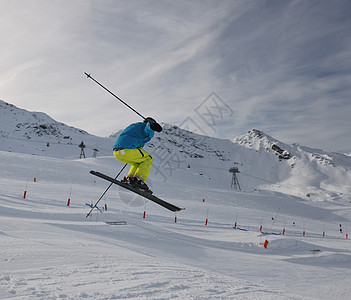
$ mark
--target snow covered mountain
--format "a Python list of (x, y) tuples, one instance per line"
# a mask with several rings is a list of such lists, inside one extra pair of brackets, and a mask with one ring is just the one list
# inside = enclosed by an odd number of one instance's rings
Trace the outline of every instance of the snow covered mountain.
[[(252, 151), (256, 152), (257, 157), (261, 159), (255, 160), (261, 162), (262, 158), (271, 159), (271, 163), (267, 166), (266, 173), (266, 179), (272, 183), (276, 183), (271, 185), (265, 185), (268, 189), (310, 198), (317, 201), (324, 199), (335, 199), (344, 198), (347, 202), (351, 189), (351, 161), (349, 156), (343, 154), (326, 152), (320, 149), (314, 149), (296, 144), (290, 145), (281, 142), (258, 130), (251, 130), (248, 133), (234, 139), (234, 143), (241, 145)], [(248, 173), (252, 174), (254, 170), (250, 169)], [(269, 174), (272, 174), (270, 178)]]
[[(321, 199), (346, 199), (351, 191), (351, 157), (337, 153), (329, 153), (319, 149), (313, 149), (295, 144), (289, 145), (277, 140), (261, 131), (254, 129), (245, 134), (230, 140), (214, 138), (197, 134), (168, 124), (163, 124), (164, 130), (156, 135), (145, 148), (154, 158), (154, 172), (162, 175), (166, 181), (172, 174), (172, 170), (179, 169), (202, 181), (206, 185), (220, 188), (229, 186), (233, 176), (229, 171), (232, 167), (236, 167), (240, 173), (236, 174), (242, 190), (253, 190), (257, 189), (272, 190), (307, 198), (317, 201)], [(97, 156), (112, 156), (111, 148), (118, 133), (106, 138), (94, 136), (82, 130), (57, 122), (44, 113), (30, 112), (19, 108), (0, 100), (1, 129), (0, 134), (0, 150), (62, 158), (78, 158), (81, 150), (78, 145), (83, 141), (86, 146), (85, 152), (88, 157), (93, 156), (93, 148), (98, 150)]]
[(79, 157), (81, 149), (78, 147), (82, 141), (86, 146), (85, 152), (88, 156), (92, 156), (93, 149), (97, 149), (101, 155), (107, 155), (111, 143), (108, 139), (94, 136), (83, 130), (68, 126), (53, 119), (46, 114), (41, 112), (30, 112), (0, 100), (0, 150), (13, 152), (64, 158), (70, 158)]
[(283, 143), (256, 129), (251, 130), (247, 133), (235, 138), (233, 141), (202, 136), (170, 125), (164, 125), (164, 130), (151, 141), (146, 148), (165, 167), (187, 170), (208, 179), (210, 185), (221, 187), (228, 186), (231, 180), (230, 168), (235, 167), (240, 171), (237, 175), (242, 190), (250, 190), (259, 189), (272, 190), (318, 201), (322, 199), (336, 199), (343, 198), (346, 202), (351, 191), (351, 160), (349, 156), (337, 153), (329, 153), (319, 149), (313, 149), (295, 144), (291, 145)]

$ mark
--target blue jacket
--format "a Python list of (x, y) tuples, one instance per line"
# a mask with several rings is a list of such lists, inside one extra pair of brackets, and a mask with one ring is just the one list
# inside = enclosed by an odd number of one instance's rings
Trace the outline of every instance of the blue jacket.
[(129, 126), (124, 130), (122, 132), (116, 140), (113, 146), (113, 149), (119, 148), (128, 149), (142, 148), (145, 144), (151, 140), (154, 135), (154, 131), (150, 127), (150, 123), (138, 122), (140, 123), (134, 123)]

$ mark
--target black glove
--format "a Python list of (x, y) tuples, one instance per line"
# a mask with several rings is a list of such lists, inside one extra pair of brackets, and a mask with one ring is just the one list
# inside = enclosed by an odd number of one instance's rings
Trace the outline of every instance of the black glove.
[(155, 131), (160, 132), (162, 131), (162, 127), (157, 123), (151, 123), (150, 126), (151, 129)]

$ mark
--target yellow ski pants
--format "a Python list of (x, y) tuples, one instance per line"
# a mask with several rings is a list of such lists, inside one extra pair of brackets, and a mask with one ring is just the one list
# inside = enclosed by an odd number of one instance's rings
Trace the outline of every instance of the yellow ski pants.
[(117, 151), (113, 151), (115, 158), (124, 163), (131, 165), (131, 167), (129, 171), (128, 176), (137, 176), (141, 178), (145, 181), (149, 175), (151, 169), (152, 161), (152, 156), (148, 152), (141, 148), (135, 149), (125, 149)]

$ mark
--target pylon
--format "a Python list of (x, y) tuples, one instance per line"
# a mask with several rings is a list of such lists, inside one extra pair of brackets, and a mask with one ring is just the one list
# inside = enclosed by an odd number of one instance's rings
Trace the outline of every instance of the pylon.
[(267, 240), (265, 240), (264, 244), (264, 248), (266, 248), (267, 249), (269, 241)]

